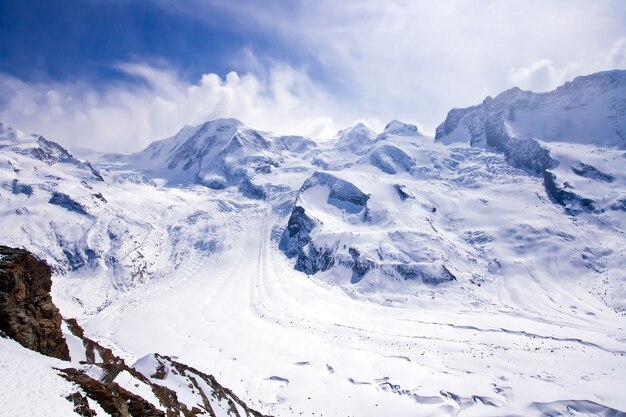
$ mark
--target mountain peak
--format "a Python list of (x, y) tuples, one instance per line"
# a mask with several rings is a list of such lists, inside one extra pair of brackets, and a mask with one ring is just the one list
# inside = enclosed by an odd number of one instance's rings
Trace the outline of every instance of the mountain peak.
[(363, 154), (367, 149), (370, 146), (374, 143), (376, 136), (375, 132), (362, 123), (357, 123), (355, 126), (344, 129), (338, 133), (337, 148), (341, 150), (346, 150), (358, 154)]
[(624, 135), (626, 100), (626, 70), (613, 70), (578, 77), (549, 92), (536, 93), (515, 87), (501, 93), (494, 98), (487, 97), (481, 104), (462, 109), (454, 109), (449, 112), (447, 118), (436, 130), (436, 140), (444, 143), (467, 142), (475, 146), (498, 148), (502, 140), (498, 136), (506, 131), (521, 139), (538, 139), (544, 142), (564, 142), (584, 144), (591, 144), (622, 149), (626, 146)]
[(393, 120), (387, 124), (384, 130), (378, 137), (376, 140), (382, 140), (386, 138), (391, 135), (400, 136), (423, 136), (416, 126), (411, 124), (407, 124), (397, 120)]

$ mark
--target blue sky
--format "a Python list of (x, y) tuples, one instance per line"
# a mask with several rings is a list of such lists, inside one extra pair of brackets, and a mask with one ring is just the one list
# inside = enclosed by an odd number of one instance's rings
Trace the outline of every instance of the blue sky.
[(143, 147), (152, 140), (174, 134), (181, 126), (219, 117), (236, 117), (252, 127), (284, 133), (328, 137), (342, 127), (361, 121), (378, 130), (394, 117), (414, 124), (431, 133), (450, 108), (470, 105), (513, 86), (546, 92), (576, 75), (626, 66), (626, 2), (617, 0), (567, 0), (525, 1), (459, 0), (455, 1), (301, 0), (229, 1), (215, 0), (0, 0), (0, 121), (26, 131), (40, 133), (73, 147), (89, 147), (104, 150), (134, 151)]
[(129, 1), (41, 0), (2, 0), (0, 8), (0, 71), (31, 81), (43, 79), (66, 80), (82, 78), (105, 84), (119, 78), (125, 78), (125, 74), (115, 69), (112, 64), (139, 60), (157, 65), (174, 65), (184, 78), (196, 79), (206, 72), (214, 72), (223, 76), (236, 67), (237, 55), (242, 48), (272, 52), (281, 56), (290, 52), (280, 48), (279, 41), (229, 25), (226, 16), (221, 17), (209, 10), (203, 12), (207, 18), (212, 16), (216, 19), (199, 19), (187, 14), (174, 12), (151, 2)]

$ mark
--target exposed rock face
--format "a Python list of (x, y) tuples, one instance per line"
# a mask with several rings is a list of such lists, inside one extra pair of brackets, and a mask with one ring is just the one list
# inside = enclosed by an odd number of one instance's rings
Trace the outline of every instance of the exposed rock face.
[(590, 212), (595, 210), (594, 201), (590, 199), (580, 196), (573, 192), (566, 190), (556, 182), (556, 177), (551, 171), (544, 171), (544, 183), (547, 195), (554, 202), (566, 208), (566, 212), (569, 214), (575, 215), (583, 211)]
[[(84, 335), (83, 330), (73, 318), (65, 321), (72, 335), (80, 339), (85, 350), (82, 370), (70, 368), (62, 369), (63, 377), (79, 385), (89, 398), (97, 402), (102, 408), (113, 416), (132, 417), (180, 416), (189, 417), (201, 416), (264, 417), (262, 414), (250, 408), (231, 391), (218, 383), (213, 376), (159, 354), (148, 354), (131, 367), (110, 350)], [(153, 393), (152, 402), (132, 392), (133, 387), (143, 386)], [(74, 396), (69, 399), (78, 407), (85, 409), (81, 399)], [(99, 374), (100, 378), (96, 379), (88, 375)], [(85, 372), (94, 368), (98, 372)]]
[(32, 149), (31, 153), (33, 157), (42, 161), (49, 165), (52, 165), (58, 163), (67, 163), (72, 164), (82, 169), (88, 170), (99, 181), (104, 181), (104, 179), (98, 170), (87, 161), (84, 162), (77, 159), (68, 151), (56, 142), (50, 141), (41, 136), (39, 136), (37, 141), (38, 147)]
[(33, 194), (33, 190), (32, 186), (25, 184), (20, 184), (17, 179), (14, 179), (12, 183), (12, 193), (15, 194), (23, 194), (29, 197)]
[(214, 377), (187, 365), (175, 361), (170, 357), (157, 354), (151, 354), (139, 360), (134, 366), (150, 383), (154, 392), (163, 404), (169, 399), (177, 399), (177, 393), (167, 387), (175, 386), (174, 381), (183, 382), (183, 386), (192, 387), (192, 392), (197, 398), (196, 406), (190, 408), (189, 412), (179, 409), (182, 403), (172, 405), (172, 410), (187, 415), (204, 415), (219, 416), (224, 415), (236, 417), (264, 417), (262, 414), (250, 408), (230, 390), (220, 385)]
[[(517, 96), (525, 93), (518, 89), (513, 89), (499, 95), (495, 100), (490, 97), (486, 98), (481, 105), (470, 107), (466, 109), (454, 109), (449, 112), (445, 122), (437, 128), (435, 140), (445, 142), (452, 141), (448, 138), (457, 135), (463, 138), (468, 137), (470, 145), (490, 149), (505, 154), (508, 164), (535, 174), (540, 174), (554, 163), (551, 158), (549, 151), (533, 138), (517, 136), (511, 133), (510, 121), (514, 116), (515, 104), (509, 104), (509, 100), (516, 104)], [(457, 132), (463, 130), (463, 135)]]
[(626, 148), (626, 138), (624, 131), (626, 96), (626, 70), (613, 70), (575, 78), (572, 82), (568, 82), (552, 91), (544, 93), (535, 93), (514, 88), (506, 91), (493, 98), (487, 97), (481, 104), (463, 109), (454, 109), (449, 112), (447, 118), (436, 130), (436, 140), (445, 143), (465, 142), (472, 146), (493, 147), (501, 151), (512, 146), (508, 143), (508, 137), (527, 138), (537, 138), (544, 142), (560, 142), (594, 144), (598, 146), (622, 149)]
[(59, 192), (54, 192), (49, 200), (49, 204), (57, 205), (66, 208), (67, 210), (75, 212), (82, 215), (89, 215), (84, 206), (72, 199), (69, 195)]
[[(62, 369), (63, 377), (72, 382), (76, 383), (86, 393), (88, 397), (94, 400), (111, 416), (128, 417), (165, 417), (165, 412), (158, 410), (149, 402), (114, 383), (105, 383), (97, 380), (73, 368)], [(86, 408), (84, 402), (78, 400), (75, 392), (68, 400), (74, 401), (76, 413), (83, 412), (78, 415), (91, 415), (92, 409)]]
[(414, 199), (415, 197), (410, 194), (406, 189), (406, 186), (405, 186), (401, 184), (394, 184), (394, 188), (398, 194), (401, 199), (401, 200)]
[(61, 331), (61, 325), (62, 317), (50, 298), (51, 280), (51, 271), (48, 265), (38, 260), (27, 251), (0, 246), (0, 329), (24, 346), (46, 355), (66, 360), (70, 360), (68, 347)]
[(293, 210), (288, 222), (287, 227), (284, 232), (281, 241), (281, 247), (289, 257), (293, 257), (298, 256), (302, 248), (306, 246), (311, 241), (310, 234), (317, 224), (314, 220), (307, 216), (304, 208), (300, 206), (294, 206)]
[(334, 204), (331, 201), (347, 203), (354, 206), (349, 208), (352, 210), (361, 211), (365, 206), (369, 197), (353, 184), (329, 174), (321, 172), (316, 172), (310, 178), (306, 180), (301, 188), (300, 193), (304, 192), (311, 188), (319, 185), (329, 187), (330, 191), (328, 198), (330, 204)]
[(606, 182), (611, 183), (616, 179), (613, 175), (602, 172), (595, 167), (591, 165), (580, 162), (578, 166), (572, 167), (573, 172), (577, 175), (583, 177)]
[[(403, 228), (387, 235), (387, 242), (381, 245), (378, 241), (373, 244), (366, 232), (362, 234), (345, 232), (349, 228), (355, 226), (367, 229), (374, 226), (384, 218), (387, 212), (377, 210), (375, 199), (373, 212), (370, 206), (372, 197), (351, 182), (325, 172), (317, 172), (304, 182), (294, 203), (287, 225), (280, 238), (279, 247), (289, 258), (295, 259), (295, 269), (311, 275), (338, 267), (350, 271), (350, 283), (355, 284), (360, 282), (370, 273), (370, 279), (386, 279), (390, 281), (417, 281), (427, 285), (438, 285), (458, 280), (440, 257), (432, 256), (430, 251), (425, 250), (418, 254), (410, 254), (417, 242), (423, 242), (424, 247), (429, 248), (422, 236), (412, 235)], [(403, 201), (415, 198), (403, 184), (394, 184), (393, 189)], [(333, 227), (328, 227), (326, 223), (330, 217), (334, 222)], [(430, 242), (437, 244), (436, 239)], [(431, 213), (437, 210), (433, 207)]]

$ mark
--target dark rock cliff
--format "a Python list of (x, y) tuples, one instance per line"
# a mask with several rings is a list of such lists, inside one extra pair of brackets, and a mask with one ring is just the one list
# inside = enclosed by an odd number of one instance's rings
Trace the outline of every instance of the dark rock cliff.
[(53, 303), (50, 295), (51, 283), (51, 271), (48, 265), (38, 260), (28, 252), (24, 250), (0, 246), (0, 329), (25, 347), (43, 354), (65, 360), (70, 360), (68, 347), (62, 334), (61, 327), (62, 318), (59, 311)]

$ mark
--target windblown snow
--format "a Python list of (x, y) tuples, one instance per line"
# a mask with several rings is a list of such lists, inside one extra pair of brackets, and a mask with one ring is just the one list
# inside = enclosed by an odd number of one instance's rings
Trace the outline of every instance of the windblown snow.
[[(257, 131), (233, 119), (221, 119), (186, 128), (134, 155), (96, 155), (92, 162), (80, 160), (56, 143), (0, 125), (0, 243), (24, 247), (49, 263), (56, 273), (52, 297), (66, 317), (76, 316), (88, 335), (122, 356), (142, 367), (153, 367), (158, 358), (144, 356), (155, 350), (212, 374), (255, 409), (276, 416), (626, 416), (626, 116), (626, 71), (611, 71), (577, 78), (552, 92), (539, 94), (513, 89), (471, 108), (452, 110), (434, 138), (423, 135), (415, 126), (393, 120), (379, 135), (362, 124), (340, 131), (332, 142)], [(14, 346), (3, 341), (3, 364)], [(65, 399), (50, 405), (62, 414)], [(63, 387), (56, 387), (45, 395), (63, 394)]]

